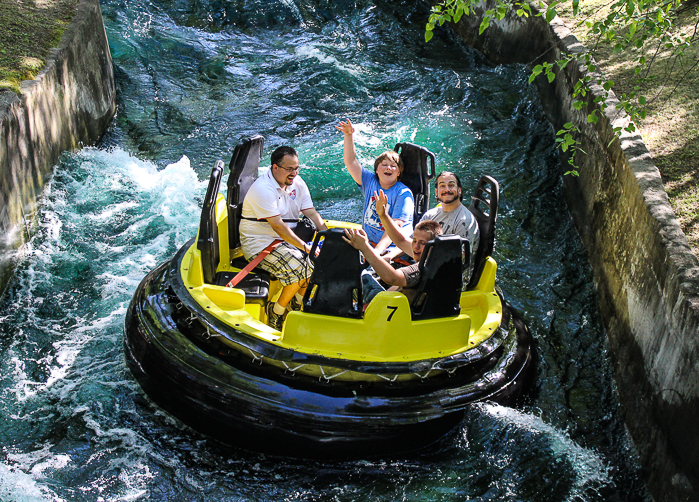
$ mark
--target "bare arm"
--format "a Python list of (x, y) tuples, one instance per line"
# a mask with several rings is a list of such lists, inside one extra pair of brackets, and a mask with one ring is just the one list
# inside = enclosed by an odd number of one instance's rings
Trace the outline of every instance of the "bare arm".
[(376, 210), (378, 215), (385, 230), (384, 235), (381, 240), (382, 242), (386, 236), (398, 247), (409, 256), (413, 257), (412, 246), (412, 241), (405, 236), (400, 229), (403, 223), (402, 220), (394, 220), (388, 216), (387, 211), (388, 199), (382, 189), (377, 193), (375, 192), (376, 202)]
[(392, 250), (381, 254), (381, 258), (385, 261), (389, 263), (399, 256), (403, 254), (404, 254), (403, 250), (397, 247), (396, 247)]
[(360, 229), (346, 229), (343, 239), (355, 248), (361, 251), (367, 261), (374, 269), (383, 281), (390, 285), (405, 287), (407, 282), (404, 274), (398, 270), (395, 269), (380, 257), (378, 253), (370, 246), (366, 233)]
[(326, 224), (324, 220), (315, 208), (311, 208), (300, 211), (305, 215), (309, 217), (315, 224), (318, 231), (322, 231), (328, 229)]
[(353, 137), (354, 129), (350, 120), (348, 118), (346, 122), (340, 121), (339, 125), (334, 127), (344, 133), (343, 158), (346, 168), (353, 179), (358, 185), (362, 185), (362, 170), (356, 156), (356, 151)]
[[(384, 233), (377, 244), (376, 243), (375, 250), (380, 254), (384, 252), (391, 244), (392, 240), (387, 232)], [(393, 222), (397, 222), (397, 225), (402, 225), (402, 220), (392, 220)], [(386, 225), (383, 226), (386, 228)], [(389, 221), (391, 220), (389, 217)]]
[(267, 222), (271, 225), (274, 231), (285, 241), (309, 254), (311, 248), (297, 236), (283, 221), (280, 215), (269, 218), (266, 218)]

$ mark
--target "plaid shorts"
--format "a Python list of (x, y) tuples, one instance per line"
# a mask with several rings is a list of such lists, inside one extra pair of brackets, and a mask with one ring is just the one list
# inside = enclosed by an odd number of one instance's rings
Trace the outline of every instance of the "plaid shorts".
[(280, 242), (257, 266), (272, 273), (280, 282), (284, 287), (301, 281), (310, 277), (313, 270), (313, 266), (308, 256), (299, 249), (292, 245), (286, 242)]

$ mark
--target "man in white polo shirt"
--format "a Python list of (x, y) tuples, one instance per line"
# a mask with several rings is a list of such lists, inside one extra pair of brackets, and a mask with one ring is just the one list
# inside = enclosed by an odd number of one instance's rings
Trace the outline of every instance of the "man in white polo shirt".
[(246, 260), (252, 260), (276, 240), (283, 240), (257, 265), (277, 276), (283, 287), (277, 302), (268, 304), (268, 325), (281, 331), (283, 324), (283, 316), (288, 305), (295, 310), (300, 309), (303, 295), (312, 271), (312, 265), (307, 256), (311, 247), (293, 232), (300, 214), (310, 217), (318, 230), (326, 230), (327, 226), (313, 205), (308, 187), (299, 175), (299, 162), (297, 152), (291, 147), (283, 146), (276, 149), (271, 156), (271, 168), (257, 179), (250, 188), (244, 200), (240, 227), (241, 245)]

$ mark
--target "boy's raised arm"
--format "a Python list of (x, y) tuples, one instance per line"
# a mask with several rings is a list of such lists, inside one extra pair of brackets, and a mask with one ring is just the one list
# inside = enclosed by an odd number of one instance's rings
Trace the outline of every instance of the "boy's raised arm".
[(356, 183), (361, 186), (362, 182), (362, 171), (361, 166), (356, 157), (356, 151), (353, 138), (354, 128), (350, 120), (348, 118), (346, 122), (340, 121), (339, 125), (334, 126), (344, 134), (343, 155), (343, 159), (348, 172)]
[(381, 258), (370, 244), (365, 232), (360, 229), (345, 229), (343, 239), (355, 248), (361, 251), (367, 261), (383, 281), (391, 285), (405, 287), (407, 284), (405, 274), (395, 269)]

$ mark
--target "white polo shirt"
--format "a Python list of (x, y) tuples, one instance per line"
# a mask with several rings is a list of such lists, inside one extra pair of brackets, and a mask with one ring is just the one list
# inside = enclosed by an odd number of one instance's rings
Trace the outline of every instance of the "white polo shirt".
[[(250, 188), (243, 201), (242, 215), (245, 218), (264, 219), (280, 215), (284, 219), (298, 219), (302, 210), (311, 209), (313, 205), (308, 187), (298, 174), (291, 185), (282, 189), (273, 176), (270, 168), (257, 179)], [(280, 238), (269, 223), (265, 221), (251, 221), (242, 219), (240, 225), (241, 246), (246, 259), (250, 259), (267, 247), (274, 240)], [(286, 223), (290, 228), (294, 229), (297, 223)]]

